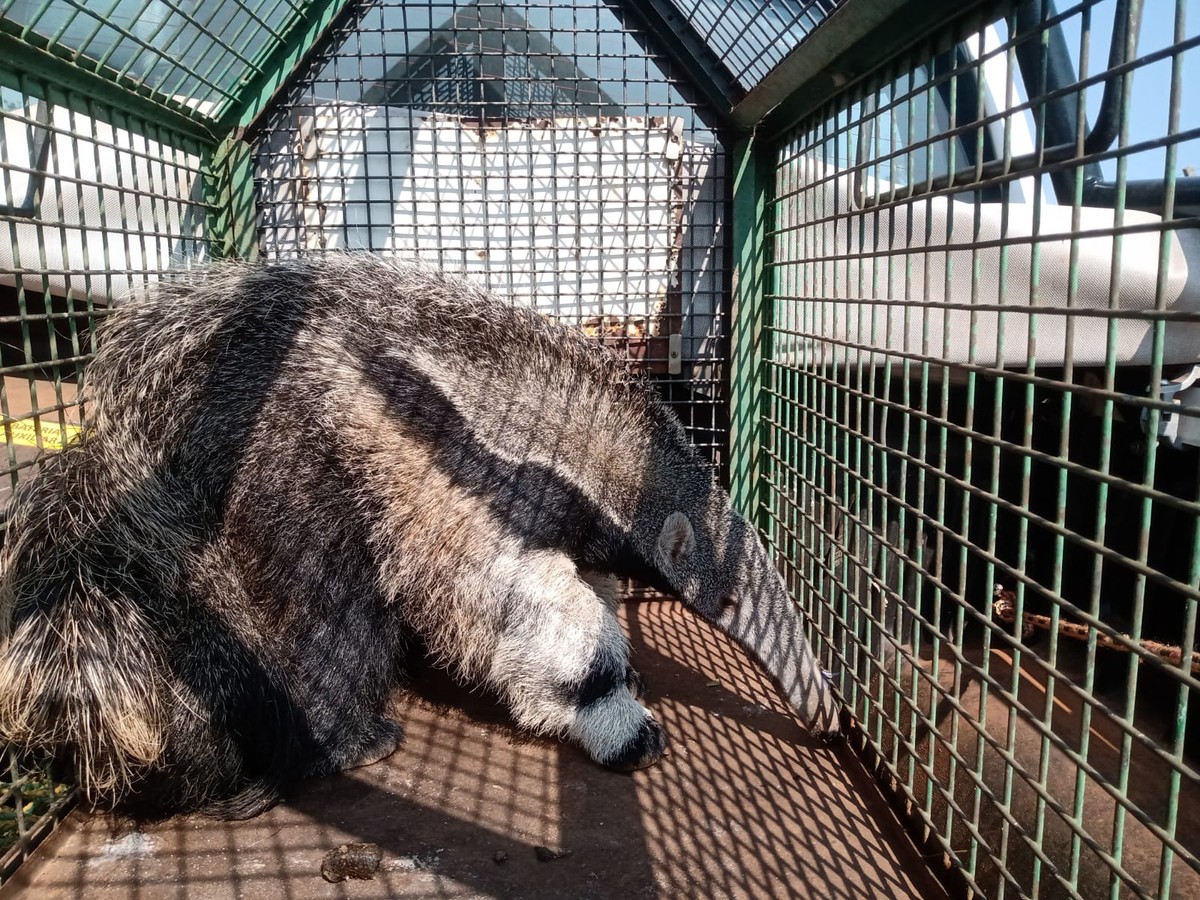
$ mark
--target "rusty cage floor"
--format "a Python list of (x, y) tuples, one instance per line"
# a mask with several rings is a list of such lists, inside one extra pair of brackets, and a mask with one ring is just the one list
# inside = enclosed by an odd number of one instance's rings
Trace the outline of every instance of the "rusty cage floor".
[[(656, 766), (628, 776), (599, 769), (573, 746), (515, 735), (496, 704), (428, 675), (396, 701), (407, 734), (401, 749), (381, 763), (336, 777), (305, 782), (282, 805), (250, 821), (229, 823), (200, 818), (178, 819), (136, 831), (77, 810), (0, 893), (40, 898), (479, 897), (581, 898), (638, 897), (935, 897), (943, 894), (846, 746), (812, 741), (789, 715), (770, 684), (730, 642), (674, 602), (626, 604), (623, 617), (634, 646), (634, 663), (647, 681), (648, 702), (672, 738), (671, 754)], [(378, 843), (385, 860), (374, 880), (328, 884), (318, 873), (326, 852), (354, 840)], [(569, 855), (542, 862), (533, 849), (540, 845)]]

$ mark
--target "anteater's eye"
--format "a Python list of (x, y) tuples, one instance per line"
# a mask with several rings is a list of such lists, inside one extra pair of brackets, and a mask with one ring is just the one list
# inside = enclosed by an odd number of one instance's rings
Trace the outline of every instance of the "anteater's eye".
[(726, 609), (736, 606), (738, 601), (733, 596), (727, 595), (723, 595), (720, 600), (721, 606)]

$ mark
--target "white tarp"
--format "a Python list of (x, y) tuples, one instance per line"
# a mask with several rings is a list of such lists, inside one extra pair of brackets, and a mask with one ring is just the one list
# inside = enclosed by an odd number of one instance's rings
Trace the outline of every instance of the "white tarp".
[[(7, 112), (2, 120), (4, 162), (11, 167), (3, 200), (18, 207), (31, 195), (31, 181), (41, 179), (40, 193), (31, 210), (6, 217), (11, 240), (0, 253), (0, 283), (16, 286), (19, 280), (27, 289), (103, 302), (120, 297), (160, 277), (162, 273), (204, 259), (203, 207), (191, 200), (200, 187), (198, 157), (134, 133), (54, 105), (40, 122), (32, 106)], [(49, 140), (44, 171), (39, 171), (35, 144), (39, 140)]]
[[(653, 318), (665, 310), (669, 291), (679, 291), (683, 216), (696, 173), (681, 174), (684, 151), (681, 120), (662, 117), (600, 117), (521, 121), (490, 128), (456, 117), (392, 107), (342, 104), (317, 108), (298, 122), (297, 161), (279, 155), (267, 179), (292, 197), (276, 198), (271, 238), (279, 245), (265, 250), (363, 248), (414, 256), (481, 279), (489, 288), (544, 312), (570, 317), (621, 316)], [(300, 183), (297, 192), (283, 168), (291, 168)]]
[[(1116, 319), (1112, 340), (1116, 364), (1148, 365), (1153, 357), (1154, 311), (1200, 311), (1200, 231), (1162, 228), (1161, 216), (1127, 209), (1118, 230), (1113, 210), (1084, 208), (1076, 215), (1070, 206), (1044, 205), (1036, 213), (1031, 203), (971, 203), (944, 196), (929, 197), (883, 210), (858, 210), (851, 202), (856, 190), (852, 172), (832, 173), (817, 161), (800, 156), (783, 172), (781, 190), (793, 195), (793, 202), (781, 204), (775, 248), (779, 295), (804, 301), (777, 305), (775, 358), (794, 364), (883, 364), (899, 361), (888, 353), (916, 354), (951, 363), (971, 361), (986, 366), (1062, 365), (1068, 356), (1080, 366), (1104, 366), (1109, 344), (1109, 320)], [(1200, 363), (1200, 323), (1167, 321), (1162, 344), (1165, 363)], [(886, 192), (891, 185), (866, 184), (867, 196)]]

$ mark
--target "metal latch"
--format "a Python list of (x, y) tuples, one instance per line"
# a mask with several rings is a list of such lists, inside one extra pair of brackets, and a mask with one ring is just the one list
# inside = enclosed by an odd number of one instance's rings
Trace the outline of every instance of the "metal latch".
[(673, 333), (669, 335), (668, 354), (668, 374), (677, 375), (682, 373), (682, 335), (678, 333)]
[[(1194, 410), (1200, 415), (1200, 386), (1196, 386), (1200, 378), (1200, 364), (1194, 364), (1190, 370), (1173, 379), (1161, 381), (1157, 399)], [(1196, 415), (1183, 415), (1178, 413), (1162, 411), (1158, 426), (1158, 437), (1174, 447), (1184, 444), (1200, 447), (1200, 418)], [(1141, 416), (1143, 430), (1149, 430), (1149, 409), (1143, 409)]]

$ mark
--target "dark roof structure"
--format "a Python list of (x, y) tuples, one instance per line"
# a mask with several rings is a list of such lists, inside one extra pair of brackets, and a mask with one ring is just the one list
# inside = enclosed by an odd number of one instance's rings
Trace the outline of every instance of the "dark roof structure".
[(363, 96), (366, 103), (398, 105), (455, 114), (481, 120), (507, 120), (553, 118), (559, 109), (595, 115), (622, 115), (624, 110), (595, 80), (580, 72), (570, 55), (557, 49), (548, 37), (534, 28), (514, 9), (501, 5), (472, 3), (454, 10), (443, 25), (386, 73), (377, 88)]

